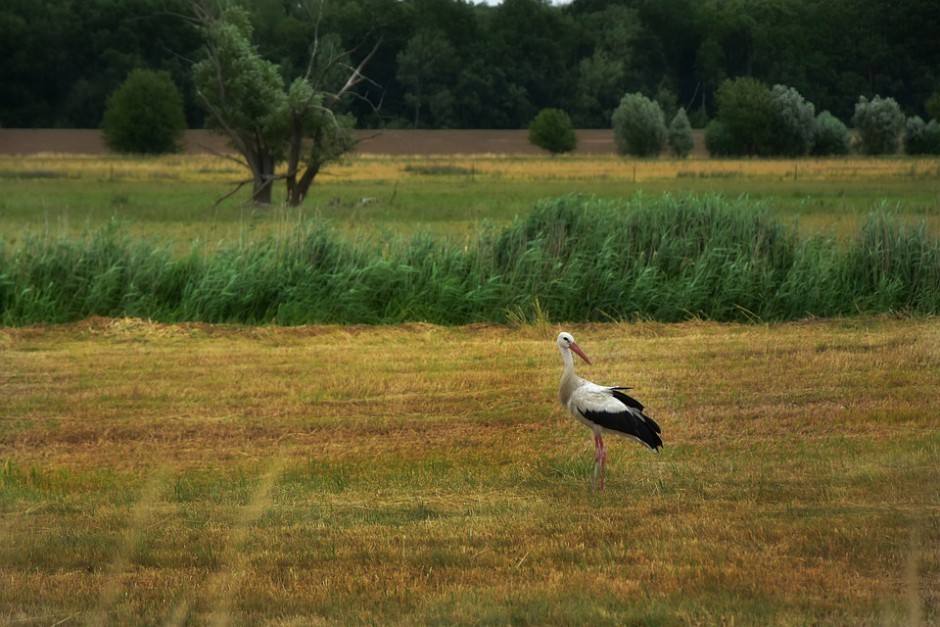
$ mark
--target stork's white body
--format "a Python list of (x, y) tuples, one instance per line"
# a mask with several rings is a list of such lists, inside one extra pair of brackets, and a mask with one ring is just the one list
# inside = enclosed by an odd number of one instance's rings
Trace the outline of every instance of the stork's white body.
[(600, 489), (603, 491), (606, 453), (602, 435), (608, 433), (631, 437), (655, 451), (662, 447), (660, 426), (644, 412), (644, 405), (624, 392), (628, 388), (617, 386), (601, 386), (581, 378), (575, 374), (573, 352), (577, 354), (587, 363), (591, 363), (569, 333), (563, 332), (558, 335), (557, 343), (564, 365), (559, 388), (559, 399), (573, 417), (593, 431), (595, 438), (595, 489), (597, 485), (597, 476), (600, 469)]

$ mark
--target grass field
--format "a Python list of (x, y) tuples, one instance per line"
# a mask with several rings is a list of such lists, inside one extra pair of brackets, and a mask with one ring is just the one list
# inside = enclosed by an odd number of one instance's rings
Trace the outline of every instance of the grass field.
[[(663, 429), (665, 448), (658, 456), (626, 440), (610, 439), (606, 493), (592, 494), (593, 439), (557, 405), (556, 387), (561, 365), (553, 340), (561, 327), (521, 310), (516, 325), (256, 326), (156, 323), (135, 318), (93, 318), (70, 324), (0, 328), (0, 625), (124, 624), (580, 624), (911, 625), (940, 623), (940, 421), (940, 321), (936, 317), (891, 315), (769, 324), (666, 323), (646, 322), (565, 325), (595, 362), (578, 373), (600, 383), (631, 385)], [(286, 237), (321, 216), (355, 237), (425, 231), (460, 240), (475, 238), (485, 223), (504, 226), (531, 214), (538, 199), (582, 192), (606, 198), (693, 193), (765, 200), (774, 218), (797, 222), (801, 234), (855, 235), (872, 207), (884, 207), (940, 236), (940, 173), (936, 159), (630, 161), (604, 157), (359, 157), (327, 171), (301, 209), (245, 207), (243, 195), (213, 205), (242, 174), (227, 161), (202, 155), (144, 160), (39, 154), (25, 158), (0, 157), (0, 245), (14, 251), (28, 233), (70, 238), (118, 219), (130, 235), (169, 241), (184, 253), (197, 240), (210, 250), (272, 235)]]
[(886, 159), (724, 160), (627, 160), (610, 156), (568, 157), (500, 156), (496, 155), (407, 157), (359, 156), (324, 171), (300, 210), (277, 208), (258, 211), (243, 205), (247, 191), (214, 206), (244, 174), (232, 161), (203, 154), (142, 159), (75, 155), (37, 155), (26, 157), (0, 156), (0, 175), (5, 191), (0, 203), (0, 232), (8, 242), (24, 231), (74, 234), (116, 218), (128, 222), (132, 230), (181, 242), (237, 239), (246, 233), (280, 232), (294, 228), (299, 220), (315, 215), (328, 219), (347, 231), (373, 234), (387, 230), (406, 235), (429, 229), (439, 236), (474, 237), (483, 223), (504, 224), (529, 213), (537, 200), (572, 193), (595, 194), (604, 198), (630, 197), (636, 194), (719, 194), (733, 198), (743, 195), (768, 202), (778, 217), (797, 222), (803, 233), (854, 234), (872, 207), (883, 205), (911, 219), (926, 220), (933, 234), (940, 233), (940, 163), (935, 159), (890, 158)]
[(622, 439), (610, 441), (607, 492), (591, 494), (592, 442), (588, 432), (566, 416), (554, 397), (560, 366), (551, 326), (242, 327), (155, 324), (133, 319), (92, 319), (75, 325), (0, 329), (0, 619), (9, 624), (471, 624), (930, 624), (940, 620), (940, 438), (935, 411), (940, 368), (940, 322), (885, 317), (768, 325), (668, 324), (600, 324), (569, 327), (596, 364), (580, 372), (596, 381), (631, 385), (663, 428), (665, 448), (658, 456)]

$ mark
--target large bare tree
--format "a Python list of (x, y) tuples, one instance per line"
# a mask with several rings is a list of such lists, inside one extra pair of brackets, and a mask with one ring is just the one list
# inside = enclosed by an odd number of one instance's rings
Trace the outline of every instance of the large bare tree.
[[(198, 0), (191, 0), (191, 6), (205, 36), (205, 58), (193, 65), (194, 80), (199, 96), (209, 113), (211, 126), (226, 136), (239, 156), (235, 159), (250, 171), (251, 178), (240, 183), (236, 189), (250, 182), (253, 186), (252, 201), (259, 203), (271, 203), (273, 184), (279, 179), (286, 180), (288, 205), (296, 206), (302, 202), (315, 178), (325, 164), (338, 159), (355, 147), (353, 128), (356, 120), (341, 112), (345, 102), (352, 98), (361, 98), (357, 88), (368, 79), (362, 72), (379, 47), (380, 41), (354, 66), (336, 36), (320, 34), (320, 11), (310, 10), (310, 18), (315, 27), (305, 74), (292, 80), (288, 89), (276, 65), (262, 57), (251, 41), (251, 25), (244, 9), (229, 5), (218, 12)], [(287, 173), (278, 174), (275, 168), (285, 160)]]

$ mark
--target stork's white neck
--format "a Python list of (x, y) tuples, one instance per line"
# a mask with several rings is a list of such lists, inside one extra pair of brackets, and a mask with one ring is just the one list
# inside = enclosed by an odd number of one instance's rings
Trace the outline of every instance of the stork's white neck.
[(566, 347), (558, 346), (564, 363), (564, 368), (561, 377), (559, 392), (559, 397), (562, 404), (566, 405), (574, 389), (578, 387), (579, 383), (579, 379), (575, 373), (574, 368), (574, 363), (572, 351)]

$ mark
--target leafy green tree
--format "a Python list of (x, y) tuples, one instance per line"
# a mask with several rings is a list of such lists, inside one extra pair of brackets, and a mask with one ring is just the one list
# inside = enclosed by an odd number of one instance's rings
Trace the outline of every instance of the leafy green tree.
[(933, 119), (926, 124), (925, 135), (925, 142), (927, 154), (940, 155), (940, 121)]
[(505, 81), (499, 105), (508, 115), (510, 127), (523, 128), (542, 107), (557, 106), (572, 94), (574, 89), (571, 59), (578, 58), (576, 32), (572, 19), (564, 12), (541, 0), (503, 0), (488, 17), (488, 36), (484, 45), (478, 51), (493, 65), (499, 68)]
[(624, 65), (622, 61), (612, 58), (603, 50), (596, 50), (592, 56), (581, 59), (578, 66), (577, 86), (574, 104), (579, 125), (583, 127), (593, 127), (606, 125), (617, 99), (624, 73)]
[(126, 153), (158, 154), (179, 151), (182, 147), (181, 142), (186, 125), (181, 94), (168, 73), (139, 69), (131, 72), (127, 79), (108, 99), (102, 123), (103, 134), (107, 146), (113, 151)]
[(929, 118), (936, 120), (940, 120), (940, 92), (934, 92), (930, 98), (925, 102), (925, 109)]
[(600, 128), (609, 126), (612, 112), (617, 106), (622, 95), (628, 69), (632, 68), (634, 57), (634, 44), (640, 29), (640, 22), (636, 10), (624, 6), (611, 4), (597, 11), (588, 12), (579, 18), (579, 25), (588, 39), (587, 45), (593, 48), (591, 53), (582, 57), (578, 64), (576, 75), (576, 86), (572, 103), (572, 117), (576, 125), (587, 128)]
[(802, 156), (808, 154), (812, 146), (815, 121), (815, 108), (813, 104), (806, 101), (800, 93), (792, 87), (788, 87), (777, 84), (771, 90), (771, 102), (776, 118), (772, 142), (772, 153), (789, 156)]
[(517, 106), (512, 100), (515, 95), (506, 83), (505, 73), (501, 69), (490, 64), (480, 57), (470, 58), (469, 63), (461, 69), (455, 88), (455, 107), (458, 126), (465, 128), (505, 128), (511, 126), (510, 114)]
[(710, 121), (705, 130), (704, 139), (706, 149), (711, 156), (716, 157), (726, 157), (737, 156), (745, 154), (745, 148), (741, 139), (731, 131), (725, 122), (717, 118)]
[(244, 10), (229, 6), (219, 18), (198, 4), (194, 4), (205, 31), (205, 58), (193, 66), (194, 82), (199, 96), (210, 115), (210, 126), (225, 134), (235, 150), (241, 155), (243, 164), (251, 173), (253, 187), (252, 200), (266, 205), (271, 202), (276, 164), (283, 158), (284, 146), (289, 134), (287, 119), (287, 97), (277, 65), (263, 59), (251, 41), (252, 29)]
[[(938, 90), (940, 20), (935, 19), (937, 0), (826, 0), (576, 0), (563, 4), (542, 0), (504, 0), (498, 7), (469, 0), (194, 0), (217, 8), (227, 3), (246, 7), (252, 27), (252, 41), (265, 59), (275, 64), (286, 84), (305, 72), (315, 22), (322, 33), (337, 33), (346, 45), (382, 38), (382, 49), (369, 64), (372, 95), (382, 93), (383, 115), (379, 116), (368, 101), (352, 99), (341, 107), (363, 123), (378, 127), (389, 119), (414, 121), (415, 88), (399, 80), (398, 56), (418, 33), (439, 32), (452, 48), (460, 69), (426, 80), (421, 87), (419, 125), (429, 127), (441, 126), (522, 128), (538, 110), (551, 106), (566, 109), (576, 125), (604, 126), (625, 91), (655, 94), (661, 85), (668, 85), (697, 127), (717, 113), (716, 91), (726, 78), (747, 75), (765, 83), (790, 85), (817, 107), (850, 121), (858, 94), (890, 93), (905, 110), (927, 119), (940, 117), (940, 105), (925, 104)], [(0, 118), (5, 126), (96, 127), (108, 97), (136, 67), (168, 71), (182, 92), (189, 126), (199, 125), (207, 115), (192, 81), (191, 63), (205, 37), (191, 20), (182, 19), (191, 0), (5, 0), (0, 3)], [(370, 50), (366, 46), (349, 49), (352, 66), (357, 65)]]
[(748, 77), (723, 81), (717, 92), (717, 117), (723, 124), (725, 129), (734, 140), (726, 144), (728, 148), (742, 151), (738, 154), (757, 155), (770, 153), (776, 120), (776, 116), (770, 90), (758, 80)]
[(688, 117), (684, 108), (680, 108), (669, 124), (667, 139), (668, 145), (676, 156), (684, 158), (688, 156), (694, 145), (694, 140), (690, 123)]
[(425, 30), (416, 34), (408, 43), (405, 49), (397, 54), (398, 71), (397, 75), (398, 81), (411, 90), (405, 94), (405, 100), (412, 108), (414, 129), (420, 126), (420, 114), (423, 107), (430, 104), (435, 94), (430, 89), (434, 84), (451, 75), (458, 64), (455, 50), (442, 32), (437, 30)]
[(338, 38), (315, 33), (307, 66), (303, 75), (293, 80), (286, 90), (277, 65), (262, 58), (250, 39), (252, 30), (245, 11), (237, 7), (227, 7), (219, 17), (194, 0), (193, 7), (203, 26), (206, 40), (205, 59), (193, 66), (194, 81), (216, 129), (225, 134), (241, 156), (243, 165), (251, 172), (254, 202), (270, 204), (277, 163), (287, 160), (286, 182), (288, 203), (295, 206), (302, 201), (315, 177), (325, 163), (337, 159), (352, 148), (351, 120), (338, 109), (365, 79), (363, 69), (377, 50), (377, 44), (354, 68), (340, 46)]
[(643, 157), (659, 155), (666, 143), (667, 130), (662, 110), (658, 103), (638, 93), (632, 93), (624, 96), (612, 116), (615, 144), (619, 153)]
[(923, 119), (918, 116), (913, 116), (906, 121), (904, 136), (904, 149), (907, 154), (914, 155), (940, 154), (940, 123), (932, 119), (930, 123), (925, 123)]
[(577, 138), (573, 128), (571, 120), (567, 113), (557, 108), (548, 108), (540, 111), (530, 124), (528, 138), (530, 143), (554, 154), (569, 152), (573, 151), (577, 145)]
[(655, 101), (660, 105), (665, 117), (670, 119), (674, 118), (678, 111), (679, 107), (676, 92), (663, 81), (660, 85), (656, 93)]
[(828, 111), (822, 111), (816, 117), (814, 127), (811, 154), (818, 156), (837, 155), (845, 155), (849, 153), (851, 144), (850, 133), (846, 125)]
[(706, 107), (706, 99), (711, 97), (716, 91), (719, 85), (727, 79), (727, 73), (725, 68), (724, 49), (714, 36), (708, 36), (700, 43), (696, 51), (693, 69), (697, 84), (701, 86), (701, 90), (696, 92), (700, 99), (700, 108)]
[(878, 94), (870, 100), (862, 95), (855, 106), (855, 113), (852, 120), (858, 132), (862, 151), (870, 155), (889, 154), (897, 152), (901, 134), (905, 122), (905, 118), (901, 111), (899, 106), (893, 98), (882, 98)]

